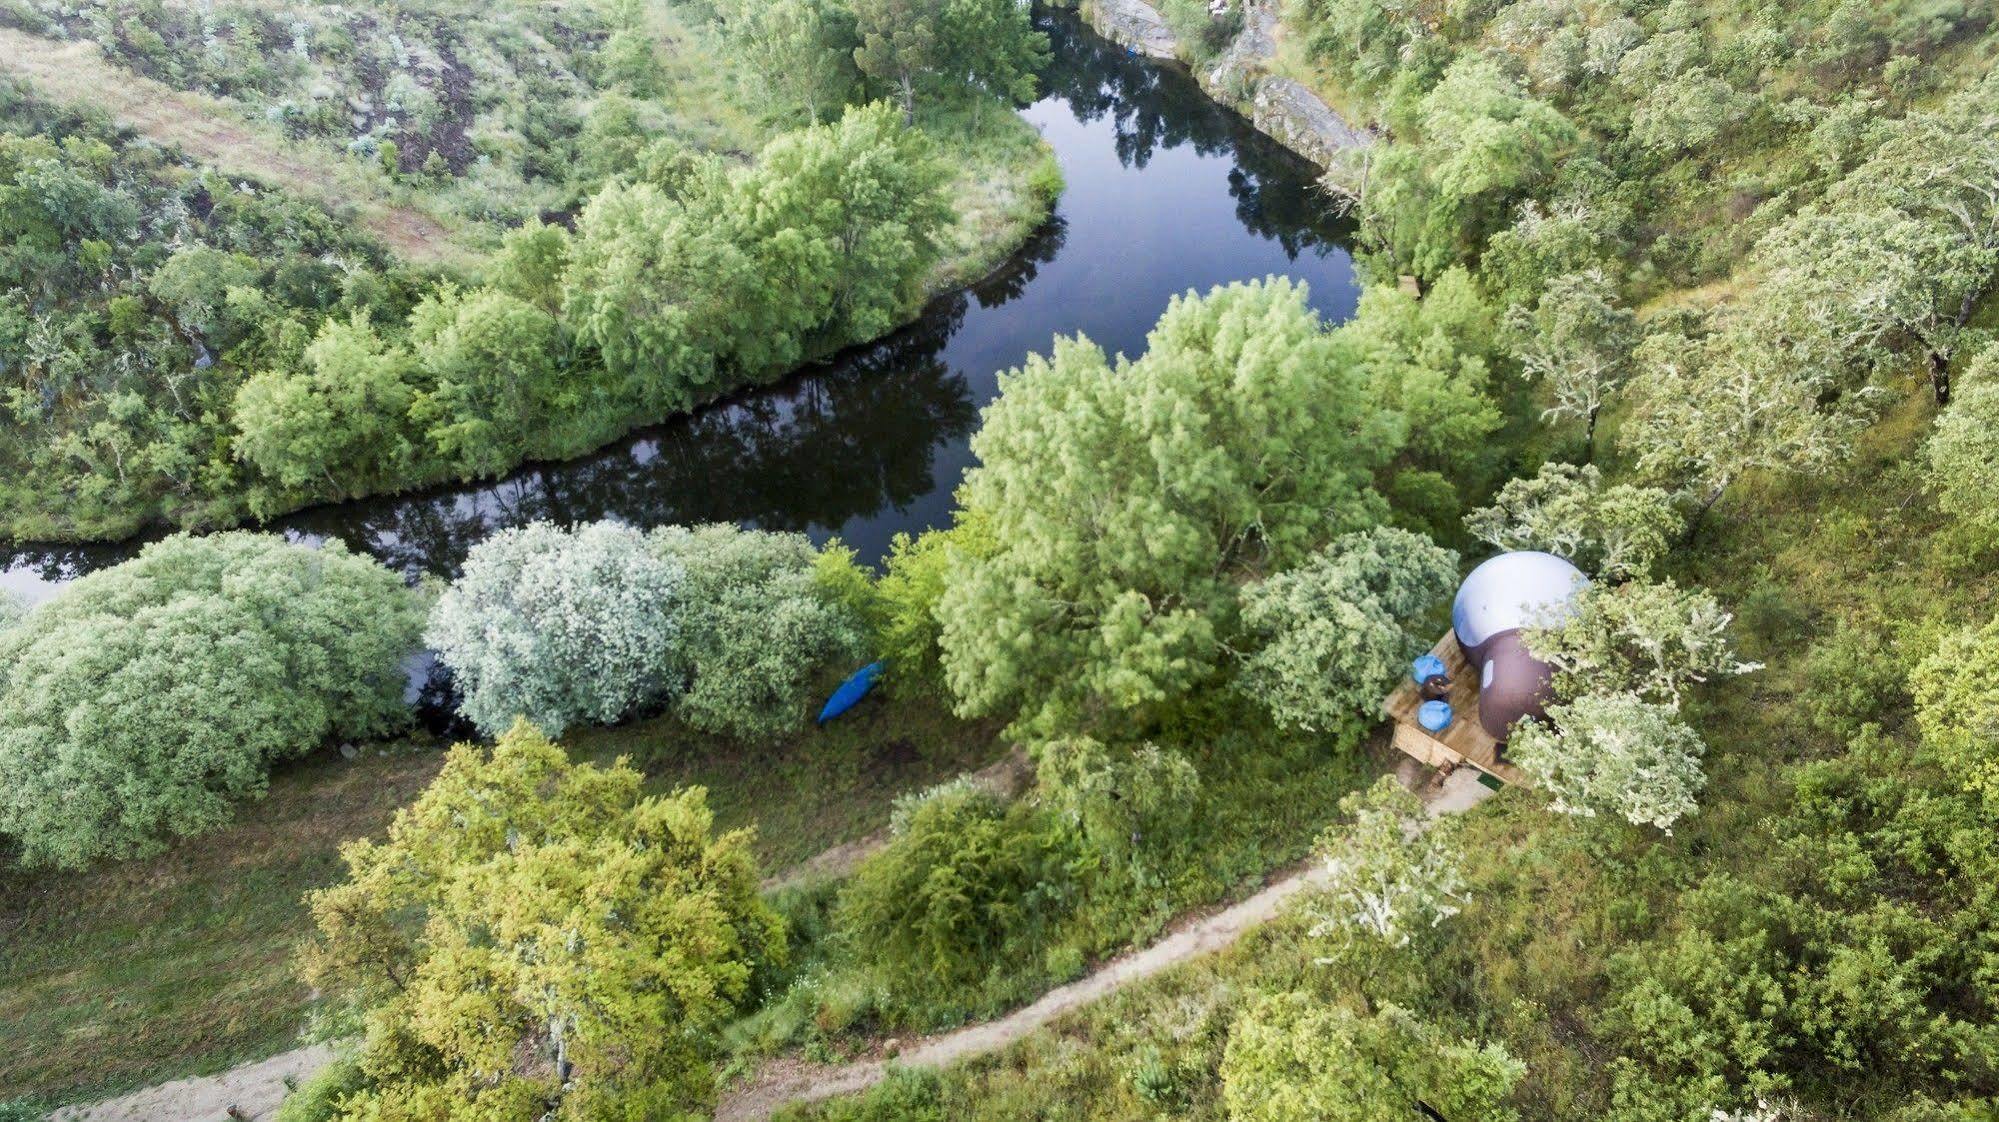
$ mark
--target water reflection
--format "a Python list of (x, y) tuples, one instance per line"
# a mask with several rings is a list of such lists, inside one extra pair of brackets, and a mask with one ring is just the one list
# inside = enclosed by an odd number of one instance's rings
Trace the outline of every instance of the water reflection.
[[(981, 406), (997, 394), (998, 373), (1047, 348), (1054, 334), (1084, 333), (1114, 352), (1136, 353), (1167, 300), (1177, 293), (1280, 272), (1309, 283), (1313, 305), (1332, 321), (1351, 315), (1357, 293), (1342, 242), (1348, 230), (1317, 189), (1315, 170), (1206, 98), (1183, 69), (1142, 59), (1094, 35), (1070, 14), (1044, 13), (1036, 17), (1055, 43), (1044, 98), (1022, 114), (1055, 149), (1067, 185), (1056, 216), (1006, 266), (971, 289), (933, 302), (919, 321), (899, 333), (731, 401), (644, 431), (577, 461), (527, 466), (501, 481), (318, 508), (272, 526), (304, 541), (336, 537), (406, 573), (454, 575), (472, 546), (497, 529), (539, 519), (568, 523), (610, 518), (641, 526), (718, 520), (843, 538), (868, 560), (882, 556), (894, 534), (947, 522), (954, 490), (972, 461), (968, 443)], [(131, 554), (134, 543), (111, 546), (0, 548), (0, 587), (31, 594)]]

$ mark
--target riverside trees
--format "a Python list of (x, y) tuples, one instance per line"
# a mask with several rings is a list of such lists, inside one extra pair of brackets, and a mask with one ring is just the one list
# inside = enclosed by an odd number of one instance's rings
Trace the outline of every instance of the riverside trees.
[(0, 634), (0, 832), (15, 840), (26, 863), (78, 867), (97, 859), (156, 853), (170, 837), (200, 833), (229, 820), (233, 802), (262, 794), (271, 762), (304, 754), (332, 739), (364, 739), (393, 731), (406, 721), (401, 662), (415, 647), (421, 613), (397, 576), (332, 542), (316, 550), (260, 535), (233, 533), (200, 538), (178, 536), (149, 546), (130, 562), (86, 576)]
[(937, 607), (946, 677), (966, 713), (1018, 712), (1024, 725), (1050, 730), (1085, 716), (1097, 705), (1128, 712), (1172, 701), (1213, 674), (1236, 627), (1236, 587), (1241, 577), (1289, 568), (1337, 532), (1366, 528), (1383, 518), (1386, 506), (1368, 484), (1381, 455), (1358, 372), (1330, 360), (1330, 343), (1299, 289), (1286, 281), (1222, 287), (1204, 298), (1176, 298), (1149, 337), (1147, 354), (1115, 363), (1087, 339), (1057, 339), (1053, 352), (1008, 375), (972, 446), (982, 463), (967, 476), (962, 499), (994, 545), (990, 555), (954, 566)]

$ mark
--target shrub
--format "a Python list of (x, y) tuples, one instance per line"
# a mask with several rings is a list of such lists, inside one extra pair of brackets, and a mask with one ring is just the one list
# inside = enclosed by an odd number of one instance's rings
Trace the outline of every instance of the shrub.
[(97, 858), (155, 853), (168, 835), (193, 835), (227, 821), (232, 801), (262, 794), (271, 761), (304, 754), (328, 740), (383, 736), (407, 720), (400, 662), (417, 644), (422, 615), (397, 576), (333, 542), (315, 550), (266, 535), (230, 533), (201, 538), (177, 536), (149, 545), (133, 560), (83, 578), (0, 634), (0, 830), (16, 839), (26, 864), (77, 867)]
[(566, 532), (542, 522), (497, 533), (472, 549), (459, 580), (437, 601), (425, 637), (454, 676), (462, 694), (461, 713), (483, 732), (497, 735), (521, 715), (557, 735), (577, 721), (607, 723), (670, 697), (685, 679), (688, 663), (679, 641), (689, 592), (685, 570), (678, 560), (662, 556), (645, 534), (605, 521)]
[(1678, 705), (1689, 686), (1762, 668), (1760, 663), (1739, 661), (1728, 632), (1732, 617), (1711, 594), (1699, 589), (1681, 589), (1670, 582), (1633, 582), (1621, 586), (1591, 585), (1577, 594), (1572, 614), (1558, 626), (1530, 626), (1524, 635), (1530, 650), (1555, 668), (1554, 690), (1562, 697), (1629, 692), (1648, 700)]
[(1962, 629), (1947, 636), (1915, 668), (1909, 680), (1916, 703), (1916, 717), (1927, 747), (1964, 786), (1999, 801), (1999, 778), (1990, 767), (1990, 748), (1994, 729), (1999, 727), (1999, 619), (1980, 627)]
[(1374, 718), (1382, 696), (1411, 659), (1431, 644), (1416, 628), (1424, 612), (1446, 596), (1457, 578), (1456, 555), (1418, 534), (1394, 528), (1379, 528), (1341, 537), (1296, 568), (1249, 587), (1243, 595), (1242, 622), (1253, 651), (1244, 661), (1241, 685), (1244, 692), (1264, 705), (1280, 726), (1316, 730), (1348, 726)]
[(1393, 1118), (1439, 1117), (1458, 1122), (1500, 1122), (1516, 1117), (1505, 1101), (1526, 1070), (1500, 1046), (1453, 1040), (1398, 1006), (1386, 1005), (1371, 1016), (1297, 992), (1265, 996), (1243, 1012), (1232, 1027), (1222, 1062), (1223, 1098), (1231, 1122), (1373, 1122)]
[(1314, 940), (1335, 937), (1347, 948), (1368, 940), (1400, 948), (1459, 912), (1466, 895), (1461, 853), (1449, 829), (1432, 828), (1423, 821), (1420, 801), (1390, 776), (1383, 776), (1372, 787), (1345, 796), (1339, 808), (1351, 821), (1327, 830), (1317, 843), (1316, 854), (1325, 864), (1330, 877), (1323, 891), (1312, 896), (1300, 910), (1312, 924), (1309, 934)]
[(1999, 345), (1982, 352), (1967, 371), (1962, 388), (1939, 416), (1925, 450), (1939, 506), (1983, 534), (1999, 537)]
[(682, 657), (693, 675), (679, 702), (679, 715), (696, 728), (747, 738), (779, 735), (805, 724), (815, 674), (831, 663), (861, 658), (866, 652), (863, 624), (818, 573), (816, 552), (804, 535), (744, 530), (720, 524), (691, 529), (670, 526), (654, 532), (651, 542), (661, 555), (678, 562), (686, 572), (686, 596), (679, 641)]
[(285, 1097), (271, 1122), (334, 1122), (341, 1118), (340, 1102), (366, 1087), (367, 1080), (357, 1056), (341, 1055), (302, 1083)]
[(1149, 744), (1132, 749), (1110, 747), (1087, 737), (1041, 745), (1036, 749), (1037, 771), (1044, 803), (1079, 836), (1086, 848), (1112, 871), (1115, 885), (1146, 881), (1152, 856), (1171, 850), (1197, 811), (1201, 781), (1193, 765), (1181, 754)]
[(1668, 830), (1681, 817), (1696, 810), (1696, 796), (1706, 782), (1700, 759), (1706, 750), (1697, 733), (1681, 721), (1672, 705), (1648, 702), (1631, 693), (1589, 694), (1549, 710), (1553, 726), (1528, 721), (1515, 731), (1507, 753), (1537, 781), (1556, 811), (1594, 817), (1599, 811), (1614, 814), (1635, 825), (1650, 824)]
[(1060, 875), (1040, 820), (1027, 805), (1008, 806), (987, 790), (967, 784), (945, 786), (906, 811), (899, 834), (880, 852), (863, 862), (839, 897), (836, 926), (858, 959), (912, 991), (974, 985), (998, 964), (1037, 960), (1036, 938), (1051, 922), (1060, 887), (1046, 882)]

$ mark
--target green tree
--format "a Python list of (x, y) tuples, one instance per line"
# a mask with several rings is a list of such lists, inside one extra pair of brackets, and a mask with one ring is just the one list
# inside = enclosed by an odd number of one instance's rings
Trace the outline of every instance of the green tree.
[(1946, 634), (1910, 673), (1910, 686), (1915, 698), (1917, 722), (1927, 748), (1960, 784), (1999, 804), (1999, 778), (1992, 774), (1989, 761), (1994, 735), (1999, 732), (1999, 621), (1979, 627), (1969, 627)]
[[(729, 228), (755, 264), (755, 273), (775, 291), (760, 301), (772, 309), (761, 323), (752, 320), (743, 331), (796, 338), (811, 335), (841, 343), (872, 339), (900, 325), (925, 297), (924, 283), (941, 252), (939, 238), (953, 218), (944, 190), (946, 174), (924, 133), (898, 127), (886, 104), (849, 108), (839, 122), (788, 134), (768, 145), (755, 172), (737, 183), (730, 199)], [(796, 347), (754, 357), (757, 365), (790, 362), (798, 353)], [(753, 304), (737, 308), (737, 315), (755, 315)]]
[(1591, 693), (1549, 708), (1549, 724), (1531, 721), (1516, 727), (1506, 749), (1509, 757), (1535, 779), (1537, 788), (1548, 795), (1556, 812), (1592, 817), (1600, 812), (1619, 816), (1634, 825), (1654, 825), (1670, 834), (1673, 823), (1697, 809), (1696, 797), (1706, 781), (1700, 761), (1706, 749), (1696, 732), (1682, 721), (1673, 705), (1647, 701), (1634, 693)]
[(1601, 269), (1555, 277), (1531, 309), (1517, 305), (1508, 314), (1508, 328), (1525, 375), (1538, 381), (1553, 401), (1542, 413), (1544, 421), (1573, 416), (1585, 424), (1585, 448), (1593, 458), (1598, 417), (1605, 403), (1623, 385), (1639, 335), (1635, 315), (1618, 305), (1615, 287)]
[(1490, 506), (1470, 512), (1464, 522), (1468, 533), (1502, 550), (1541, 550), (1563, 557), (1594, 577), (1616, 581), (1647, 577), (1672, 548), (1686, 522), (1669, 493), (1657, 488), (1628, 484), (1604, 485), (1599, 468), (1551, 462), (1543, 464), (1535, 476), (1513, 479), (1501, 488)]
[(1829, 374), (1791, 361), (1738, 320), (1698, 339), (1669, 330), (1650, 335), (1639, 348), (1630, 393), (1635, 399), (1633, 414), (1619, 436), (1641, 471), (1694, 489), (1699, 500), (1689, 534), (1696, 532), (1706, 513), (1744, 473), (1758, 469), (1820, 473), (1842, 461), (1866, 415), (1866, 398), (1856, 395), (1831, 396)]
[(996, 795), (971, 783), (950, 783), (898, 808), (892, 839), (884, 849), (863, 861), (841, 891), (835, 909), (835, 925), (858, 959), (895, 984), (903, 998), (925, 989), (953, 990), (974, 985), (998, 963), (1017, 963), (1037, 950), (1039, 938), (1054, 924), (1061, 895), (1048, 883), (1061, 872), (1031, 809), (1020, 803), (1009, 809)]
[(678, 1118), (710, 1105), (716, 1034), (750, 992), (760, 971), (783, 960), (783, 923), (762, 903), (747, 830), (716, 836), (702, 788), (648, 797), (642, 775), (621, 761), (608, 767), (571, 763), (563, 749), (522, 722), (487, 752), (466, 743), (452, 749), (439, 776), (414, 804), (398, 812), (383, 841), (357, 840), (342, 848), (348, 880), (308, 896), (317, 931), (301, 950), (302, 974), (359, 1019), (366, 1034), (359, 1061), (368, 1086), (340, 1103), (343, 1119)]
[(949, 56), (948, 31), (944, 24), (945, 0), (851, 0), (860, 44), (854, 51), (855, 62), (864, 75), (896, 90), (905, 124), (913, 124), (918, 84), (934, 71), (941, 70)]
[(858, 79), (854, 56), (856, 34), (853, 13), (832, 0), (728, 0), (720, 5), (724, 38), (734, 56), (755, 76), (760, 93), (784, 106), (805, 108), (809, 124), (818, 124), (826, 113), (845, 103)]
[(1354, 368), (1363, 376), (1382, 425), (1396, 429), (1390, 445), (1397, 452), (1377, 476), (1400, 514), (1438, 531), (1456, 521), (1459, 491), (1478, 492), (1498, 462), (1492, 438), (1504, 421), (1490, 394), (1490, 364), (1497, 356), (1497, 317), (1465, 269), (1445, 270), (1420, 300), (1386, 284), (1364, 290), (1354, 318), (1332, 331), (1334, 362)]
[(1331, 941), (1336, 949), (1347, 950), (1366, 944), (1404, 948), (1458, 913), (1467, 897), (1462, 847), (1450, 826), (1426, 815), (1420, 801), (1392, 776), (1382, 776), (1369, 788), (1344, 796), (1338, 808), (1348, 820), (1325, 831), (1314, 849), (1327, 874), (1325, 885), (1302, 904), (1300, 913), (1311, 923), (1309, 938)]
[(1362, 223), (1401, 269), (1429, 279), (1476, 254), (1487, 238), (1501, 228), (1513, 206), (1550, 181), (1562, 156), (1577, 142), (1577, 131), (1559, 111), (1527, 94), (1494, 60), (1470, 55), (1454, 64), (1418, 106), (1414, 131), (1419, 140), (1388, 145), (1373, 157)]
[(1421, 629), (1422, 618), (1451, 592), (1458, 576), (1457, 555), (1410, 531), (1383, 527), (1340, 537), (1296, 567), (1248, 587), (1242, 596), (1242, 622), (1249, 650), (1243, 662), (1240, 687), (1264, 706), (1279, 726), (1312, 730), (1357, 729), (1377, 717), (1381, 699), (1414, 656), (1431, 646), (1429, 634)]
[(1389, 1119), (1437, 1118), (1457, 1122), (1511, 1122), (1517, 1115), (1505, 1102), (1527, 1070), (1501, 1046), (1453, 1040), (1399, 1006), (1387, 1005), (1369, 1016), (1299, 991), (1264, 996), (1240, 1013), (1231, 1028), (1222, 1061), (1223, 1100), (1230, 1122), (1382, 1122)]
[(1989, 536), (1999, 536), (1999, 346), (1988, 346), (1970, 366), (1962, 386), (1939, 415), (1923, 451), (1929, 468), (1931, 486), (1942, 509)]
[(227, 822), (236, 800), (261, 796), (272, 762), (305, 754), (332, 739), (363, 739), (391, 732), (407, 720), (401, 662), (416, 646), (422, 615), (396, 575), (333, 542), (315, 550), (261, 534), (229, 533), (197, 538), (178, 536), (147, 546), (135, 559), (79, 579), (0, 634), (0, 832), (13, 837), (27, 864), (79, 867), (97, 859), (157, 853), (168, 837), (198, 834)]
[(304, 352), (302, 370), (266, 370), (249, 377), (236, 393), (231, 415), (238, 432), (231, 445), (236, 457), (289, 493), (323, 482), (326, 496), (338, 498), (360, 494), (382, 481), (397, 479), (413, 455), (402, 422), (414, 398), (415, 371), (407, 351), (382, 339), (365, 314), (357, 312), (349, 320), (327, 319)]
[[(718, 390), (720, 379), (718, 361), (737, 339), (738, 317), (774, 297), (750, 293), (760, 282), (750, 255), (715, 218), (716, 203), (704, 194), (684, 203), (649, 183), (612, 184), (594, 196), (579, 215), (563, 289), (563, 318), (580, 342), (596, 349), (609, 373), (619, 380), (619, 400), (641, 414), (660, 415), (689, 407)], [(769, 284), (782, 292), (782, 281), (768, 277)]]
[(864, 624), (820, 576), (817, 551), (802, 534), (742, 530), (732, 525), (718, 524), (689, 529), (670, 525), (653, 532), (652, 549), (683, 568), (686, 580), (679, 632), (679, 656), (692, 675), (677, 704), (679, 714), (694, 727), (747, 739), (776, 737), (801, 727), (809, 716), (814, 684), (823, 671), (864, 657)]
[(968, 715), (1016, 707), (1025, 724), (1049, 728), (1100, 703), (1121, 711), (1169, 703), (1212, 674), (1235, 627), (1236, 586), (1243, 577), (1289, 568), (1335, 535), (1379, 522), (1385, 506), (1368, 484), (1381, 453), (1364, 391), (1353, 372), (1330, 361), (1329, 339), (1298, 287), (1276, 280), (1175, 299), (1150, 335), (1147, 355), (1113, 365), (1100, 348), (1082, 339), (1057, 339), (1053, 353), (1006, 375), (972, 447), (981, 463), (968, 474), (961, 500), (995, 543), (990, 556), (954, 563), (938, 611), (946, 679)]
[(439, 597), (430, 614), (425, 639), (452, 674), (461, 696), (460, 712), (484, 733), (495, 736), (523, 717), (557, 736), (574, 722), (612, 723), (636, 710), (671, 699), (683, 686), (690, 669), (679, 639), (687, 610), (684, 567), (661, 554), (641, 531), (604, 521), (565, 532), (540, 522), (494, 534), (471, 549), (459, 579)]
[(1733, 617), (1712, 594), (1700, 589), (1681, 589), (1671, 582), (1635, 581), (1619, 585), (1593, 584), (1577, 593), (1567, 617), (1558, 623), (1530, 625), (1524, 634), (1529, 650), (1555, 668), (1554, 689), (1567, 699), (1592, 694), (1633, 693), (1648, 701), (1678, 706), (1689, 687), (1762, 668), (1760, 664), (1738, 660), (1729, 630)]
[(564, 368), (560, 328), (553, 315), (521, 299), (492, 288), (462, 293), (448, 288), (425, 299), (410, 316), (411, 348), (428, 387), (413, 401), (410, 412), (433, 453), (463, 480), (503, 472), (528, 454), (581, 450), (563, 437), (596, 403), (575, 373)]

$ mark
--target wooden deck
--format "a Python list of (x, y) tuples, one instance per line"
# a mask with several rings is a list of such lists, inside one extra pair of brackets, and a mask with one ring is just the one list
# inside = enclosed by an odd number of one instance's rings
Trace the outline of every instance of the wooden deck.
[(1505, 783), (1531, 787), (1525, 775), (1511, 764), (1499, 760), (1496, 742), (1483, 729), (1477, 720), (1478, 674), (1465, 661), (1453, 630), (1446, 632), (1431, 651), (1444, 662), (1452, 687), (1446, 699), (1453, 711), (1453, 722), (1439, 733), (1430, 733), (1418, 723), (1417, 712), (1422, 700), (1417, 684), (1406, 675), (1384, 702), (1384, 712), (1395, 724), (1393, 745), (1421, 762), (1443, 770), (1466, 763)]

